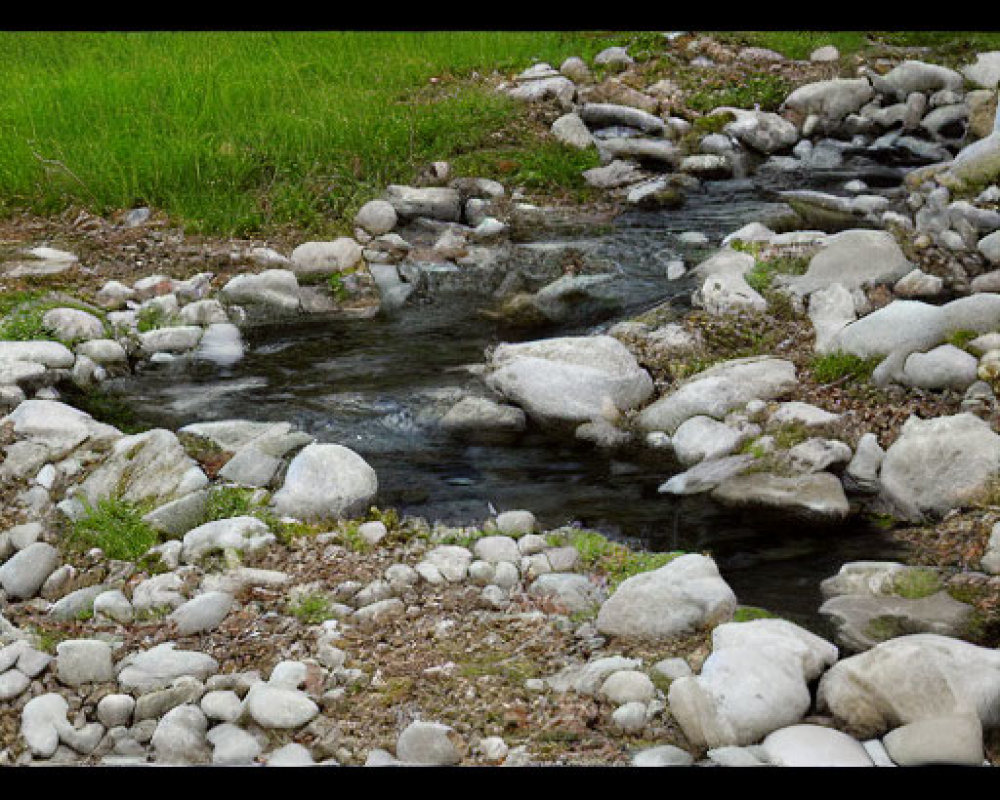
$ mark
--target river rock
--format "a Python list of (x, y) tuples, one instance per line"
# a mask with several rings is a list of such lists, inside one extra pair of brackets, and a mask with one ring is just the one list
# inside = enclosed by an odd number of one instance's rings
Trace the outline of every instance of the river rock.
[(890, 758), (899, 766), (948, 765), (977, 767), (983, 764), (984, 756), (982, 723), (976, 713), (967, 712), (946, 715), (920, 720), (894, 729), (884, 736), (882, 742)]
[(895, 300), (888, 305), (860, 319), (845, 326), (827, 340), (824, 352), (842, 351), (864, 358), (887, 355), (896, 350), (907, 352), (929, 349), (942, 341), (947, 334), (947, 327), (942, 308), (917, 301), (905, 300)]
[(598, 607), (604, 599), (604, 595), (595, 584), (590, 581), (588, 577), (580, 574), (553, 572), (539, 575), (528, 588), (528, 594), (534, 597), (549, 597), (565, 608), (569, 614), (590, 612)]
[(761, 744), (770, 764), (775, 766), (788, 767), (869, 767), (876, 766), (862, 744), (855, 739), (837, 730), (819, 725), (801, 724), (780, 729), (768, 735)]
[(348, 448), (334, 444), (310, 444), (291, 460), (282, 488), (272, 497), (276, 513), (308, 520), (341, 518), (367, 510), (377, 491), (378, 484), (375, 472), (364, 459)]
[(820, 250), (811, 258), (807, 272), (802, 276), (786, 278), (783, 282), (798, 294), (806, 295), (834, 284), (840, 284), (849, 290), (881, 283), (895, 282), (913, 269), (913, 265), (908, 261), (892, 235), (884, 231), (862, 230), (855, 229), (840, 232), (826, 238)]
[(846, 327), (857, 319), (853, 294), (840, 283), (834, 283), (828, 287), (811, 292), (808, 302), (808, 315), (816, 333), (814, 347), (817, 353), (828, 353), (834, 347), (837, 335)]
[(753, 508), (818, 523), (830, 523), (842, 521), (848, 515), (849, 505), (840, 480), (829, 472), (821, 472), (790, 476), (762, 472), (734, 476), (720, 483), (711, 493), (711, 497), (724, 505), (740, 508)]
[(168, 687), (176, 678), (186, 675), (191, 675), (204, 681), (218, 670), (218, 663), (209, 655), (193, 651), (177, 650), (174, 642), (166, 642), (143, 652), (129, 655), (121, 662), (118, 677), (119, 684), (123, 690), (145, 693)]
[(294, 688), (262, 682), (252, 686), (245, 700), (246, 711), (260, 727), (271, 729), (292, 729), (301, 727), (309, 722), (319, 714), (319, 707), (304, 693)]
[(743, 407), (753, 399), (769, 400), (779, 397), (797, 384), (794, 365), (786, 360), (765, 356), (731, 360), (718, 364), (687, 379), (669, 394), (662, 397), (642, 411), (636, 421), (641, 430), (675, 432), (682, 422), (699, 414), (720, 419), (732, 410)]
[(961, 74), (943, 66), (912, 60), (901, 63), (885, 75), (872, 77), (872, 83), (875, 90), (882, 94), (894, 95), (898, 100), (905, 100), (907, 96), (914, 92), (929, 93), (944, 89), (961, 92), (964, 82)]
[(244, 354), (243, 342), (239, 329), (236, 325), (226, 322), (209, 324), (203, 334), (194, 353), (196, 359), (211, 362), (220, 366), (230, 366), (241, 360)]
[(864, 434), (859, 441), (853, 456), (844, 473), (845, 483), (849, 483), (851, 488), (867, 492), (873, 492), (878, 491), (879, 485), (878, 475), (885, 452), (879, 444), (876, 435), (870, 432)]
[(162, 429), (154, 429), (137, 435), (123, 437), (116, 441), (111, 454), (81, 485), (81, 491), (91, 504), (112, 495), (133, 503), (149, 501), (161, 504), (207, 486), (208, 479), (194, 460), (189, 457), (173, 432)]
[(919, 519), (925, 514), (941, 516), (949, 510), (974, 500), (1000, 470), (1000, 437), (992, 431), (988, 423), (969, 413), (926, 420), (910, 417), (902, 428), (899, 437), (887, 451), (881, 465), (880, 479), (884, 495), (903, 516), (910, 519)]
[(205, 523), (191, 530), (183, 536), (182, 560), (189, 564), (195, 563), (210, 553), (228, 550), (252, 552), (266, 546), (276, 540), (265, 522), (253, 516), (239, 516)]
[(163, 352), (175, 354), (185, 353), (195, 348), (203, 335), (203, 330), (200, 326), (192, 325), (160, 328), (137, 334), (142, 352), (147, 356), (157, 353)]
[(294, 249), (290, 256), (292, 271), (299, 275), (326, 275), (350, 270), (360, 262), (362, 257), (362, 247), (351, 237), (341, 237), (333, 241), (317, 241), (305, 242)]
[(114, 680), (111, 647), (105, 642), (93, 639), (62, 640), (57, 647), (56, 665), (58, 678), (61, 683), (72, 686), (88, 683), (98, 683)]
[(675, 456), (682, 465), (689, 467), (701, 461), (716, 459), (730, 454), (746, 441), (759, 431), (757, 427), (739, 430), (706, 416), (696, 416), (688, 419), (678, 427), (671, 440)]
[(61, 695), (54, 693), (46, 693), (33, 698), (24, 706), (21, 716), (20, 733), (33, 754), (43, 758), (49, 758), (54, 754), (59, 744), (61, 732), (70, 727), (66, 717), (69, 707), (67, 702)]
[(377, 236), (388, 233), (395, 228), (398, 220), (396, 212), (392, 204), (384, 200), (373, 200), (364, 204), (358, 211), (354, 219), (354, 224), (373, 236)]
[(996, 182), (1000, 173), (1000, 131), (994, 131), (990, 135), (971, 144), (959, 152), (939, 180), (954, 189), (970, 186), (978, 186)]
[(0, 566), (0, 585), (10, 598), (29, 599), (35, 596), (48, 576), (57, 568), (61, 560), (59, 551), (50, 545), (42, 542), (36, 542), (19, 551)]
[(829, 710), (835, 718), (863, 735), (877, 736), (892, 728), (921, 720), (955, 713), (972, 711), (977, 713), (984, 728), (995, 727), (1000, 721), (1000, 653), (961, 640), (934, 634), (913, 634), (886, 641), (861, 654), (841, 660), (827, 671), (820, 681), (817, 696), (819, 710)]
[(165, 714), (156, 726), (151, 741), (158, 763), (180, 765), (205, 764), (211, 761), (207, 738), (208, 720), (196, 705), (186, 704), (172, 709)]
[(597, 189), (613, 189), (642, 181), (647, 177), (647, 173), (628, 161), (616, 160), (604, 166), (597, 167), (584, 171), (582, 175), (587, 184)]
[(564, 76), (558, 74), (557, 76), (526, 81), (514, 87), (505, 90), (508, 95), (516, 99), (528, 102), (542, 102), (552, 100), (556, 101), (561, 108), (567, 111), (571, 109), (576, 92), (575, 83)]
[(221, 294), (226, 301), (237, 304), (263, 307), (285, 312), (294, 312), (300, 309), (299, 285), (295, 273), (286, 269), (268, 269), (256, 274), (241, 274), (230, 279), (222, 289)]
[(263, 749), (260, 743), (254, 736), (241, 728), (230, 723), (224, 723), (214, 727), (208, 731), (206, 738), (213, 747), (212, 764), (232, 766), (253, 765)]
[(183, 636), (215, 629), (227, 615), (233, 604), (233, 596), (227, 593), (215, 591), (209, 591), (195, 597), (178, 607), (169, 615), (168, 620), (174, 622), (177, 626), (178, 635)]
[(858, 112), (874, 95), (874, 90), (867, 79), (837, 79), (806, 84), (794, 90), (784, 101), (783, 108), (791, 113), (800, 126), (810, 116), (815, 116), (827, 122), (837, 122), (843, 119), (849, 114)]
[(926, 353), (914, 353), (907, 357), (903, 370), (902, 382), (919, 388), (936, 390), (949, 389), (963, 391), (977, 380), (978, 359), (949, 343), (935, 348)]
[(616, 338), (601, 336), (567, 337), (517, 344), (503, 344), (496, 347), (485, 380), (490, 387), (523, 408), (527, 414), (543, 423), (564, 422), (580, 423), (636, 407), (650, 397), (653, 389), (650, 375), (639, 366), (632, 354)]
[(658, 492), (679, 495), (693, 494), (709, 491), (727, 479), (744, 472), (752, 466), (755, 460), (752, 454), (743, 454), (701, 462), (685, 472), (673, 476), (658, 487)]
[(489, 398), (470, 396), (462, 399), (441, 418), (441, 427), (451, 434), (459, 437), (501, 435), (522, 432), (526, 426), (526, 418), (524, 412), (518, 408), (497, 403)]
[(609, 599), (602, 604), (595, 624), (602, 635), (633, 636), (648, 639), (663, 639), (685, 632), (710, 627), (731, 617), (736, 607), (735, 595), (719, 574), (714, 560), (697, 554), (689, 554), (678, 557), (657, 570), (637, 574), (623, 581)]
[(459, 193), (455, 188), (435, 187), (415, 187), (399, 185), (389, 185), (385, 192), (385, 200), (391, 204), (399, 217), (406, 220), (416, 217), (426, 217), (442, 221), (459, 222), (461, 217), (461, 202)]
[(457, 764), (462, 758), (461, 745), (458, 735), (451, 727), (440, 723), (417, 720), (409, 724), (399, 736), (396, 746), (397, 757), (402, 763), (422, 765), (441, 766)]
[(633, 107), (606, 103), (587, 103), (582, 106), (578, 113), (582, 120), (591, 128), (601, 128), (619, 125), (637, 129), (645, 133), (661, 135), (665, 132), (665, 124), (662, 119), (652, 114)]
[(984, 237), (978, 242), (977, 247), (979, 251), (991, 264), (1000, 265), (1000, 230), (999, 230)]
[(762, 153), (769, 154), (790, 148), (799, 140), (799, 133), (797, 127), (775, 113), (725, 107), (712, 112), (717, 113), (727, 111), (736, 116), (736, 120), (725, 125), (724, 132), (738, 140), (751, 149)]
[(586, 125), (577, 113), (570, 113), (558, 118), (551, 126), (551, 132), (557, 140), (571, 147), (582, 150), (595, 145), (595, 140)]
[(104, 326), (100, 319), (88, 312), (74, 308), (54, 308), (45, 312), (42, 318), (42, 326), (57, 338), (63, 341), (72, 341), (98, 339), (105, 337)]

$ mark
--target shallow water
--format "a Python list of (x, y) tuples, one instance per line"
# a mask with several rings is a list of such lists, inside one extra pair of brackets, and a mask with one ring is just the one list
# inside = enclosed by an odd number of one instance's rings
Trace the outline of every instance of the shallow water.
[[(816, 612), (821, 600), (817, 584), (847, 560), (900, 558), (903, 551), (881, 532), (861, 522), (825, 529), (762, 519), (724, 509), (703, 496), (676, 498), (656, 493), (657, 487), (678, 469), (668, 457), (646, 452), (608, 454), (589, 446), (530, 431), (511, 444), (459, 444), (436, 429), (433, 420), (476, 381), (464, 367), (483, 361), (483, 348), (515, 337), (478, 315), (475, 303), (445, 303), (403, 309), (397, 316), (364, 320), (313, 318), (299, 324), (248, 330), (246, 358), (231, 367), (185, 363), (158, 366), (113, 384), (147, 423), (174, 428), (193, 422), (237, 417), (262, 421), (287, 420), (324, 441), (341, 443), (359, 452), (377, 470), (380, 488), (377, 504), (431, 519), (476, 525), (494, 509), (528, 508), (548, 527), (574, 522), (650, 549), (711, 552), (742, 603), (761, 606), (817, 630), (824, 627)], [(675, 297), (679, 309), (686, 306), (692, 283), (665, 279), (666, 263), (681, 257), (690, 266), (704, 258), (724, 235), (752, 220), (764, 220), (775, 208), (771, 191), (781, 185), (757, 179), (710, 184), (707, 192), (694, 194), (680, 211), (630, 212), (620, 217), (611, 231), (576, 240), (615, 266), (621, 307), (611, 323)], [(855, 172), (813, 175), (809, 188), (827, 188), (859, 174)], [(710, 246), (684, 247), (676, 238), (683, 231), (703, 231), (711, 240)], [(601, 326), (567, 326), (544, 335), (561, 335), (605, 328)]]

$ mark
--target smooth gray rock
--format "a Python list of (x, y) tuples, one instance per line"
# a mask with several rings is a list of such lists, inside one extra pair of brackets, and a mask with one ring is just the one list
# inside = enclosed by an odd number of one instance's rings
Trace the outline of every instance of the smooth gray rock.
[(190, 765), (211, 763), (210, 749), (207, 738), (208, 722), (201, 710), (195, 705), (186, 704), (176, 707), (165, 714), (155, 729), (151, 741), (156, 757), (157, 763), (177, 765)]
[(657, 570), (637, 574), (623, 581), (609, 599), (602, 604), (596, 622), (598, 630), (604, 635), (631, 636), (648, 639), (664, 639), (681, 633), (712, 626), (731, 617), (736, 607), (736, 596), (721, 577), (713, 559), (696, 554), (688, 554), (679, 557)]
[(827, 671), (820, 681), (817, 696), (817, 706), (821, 711), (827, 710), (858, 733), (877, 737), (896, 726), (934, 717), (972, 710), (977, 713), (984, 728), (996, 726), (1000, 721), (1000, 709), (994, 701), (1000, 691), (1000, 652), (956, 639), (933, 634), (913, 634), (886, 641), (861, 654), (841, 660)]
[(810, 260), (808, 270), (804, 275), (785, 278), (780, 281), (797, 293), (805, 295), (838, 283), (850, 290), (881, 283), (894, 283), (912, 270), (914, 266), (906, 258), (893, 236), (885, 231), (863, 230), (846, 230), (826, 238), (820, 250)]
[(916, 721), (894, 729), (884, 736), (882, 742), (890, 758), (899, 766), (940, 765), (970, 766), (979, 767), (984, 762), (983, 727), (977, 714), (967, 712), (945, 715)]
[(9, 597), (21, 599), (30, 599), (36, 595), (47, 578), (58, 566), (61, 559), (58, 550), (50, 545), (42, 542), (35, 542), (16, 553), (0, 566), (0, 585)]
[(924, 353), (914, 353), (908, 356), (904, 364), (902, 380), (906, 384), (920, 388), (933, 390), (950, 389), (963, 391), (977, 380), (978, 360), (965, 351), (950, 344), (944, 344)]
[(375, 472), (362, 457), (346, 447), (334, 444), (310, 444), (291, 460), (282, 488), (273, 496), (273, 505), (277, 513), (308, 520), (341, 518), (367, 510), (377, 492), (378, 484)]
[(215, 591), (208, 591), (193, 598), (177, 608), (169, 615), (168, 620), (174, 622), (177, 626), (178, 635), (183, 636), (215, 629), (224, 619), (233, 605), (233, 596), (227, 593)]
[(332, 241), (316, 241), (306, 242), (298, 246), (292, 251), (290, 258), (292, 271), (299, 275), (326, 275), (351, 269), (359, 263), (362, 257), (362, 247), (351, 237), (341, 237)]
[(532, 582), (528, 589), (528, 594), (534, 597), (548, 597), (553, 599), (560, 605), (564, 606), (569, 614), (587, 612), (599, 607), (605, 596), (586, 576), (574, 573), (565, 573), (553, 572), (540, 575)]
[(571, 147), (582, 150), (594, 146), (595, 140), (585, 124), (578, 114), (570, 113), (562, 116), (552, 123), (551, 132), (557, 140)]
[(206, 738), (213, 747), (212, 764), (233, 766), (252, 765), (263, 749), (260, 743), (253, 735), (232, 723), (223, 723), (212, 728), (208, 732)]
[(167, 642), (137, 654), (130, 655), (123, 660), (118, 676), (118, 681), (122, 689), (128, 691), (148, 692), (167, 687), (178, 677), (189, 675), (204, 680), (218, 670), (218, 664), (215, 659), (206, 654), (193, 651), (176, 650), (173, 642)]
[(768, 735), (761, 744), (770, 764), (777, 766), (798, 767), (872, 767), (874, 763), (861, 743), (842, 732), (819, 725), (801, 724), (780, 729)]
[(440, 187), (426, 187), (422, 188), (398, 185), (390, 185), (386, 188), (385, 200), (390, 203), (399, 217), (406, 220), (416, 217), (427, 217), (438, 220), (456, 222), (460, 221), (461, 213), (460, 195), (456, 189)]
[(457, 764), (461, 759), (461, 754), (454, 741), (457, 735), (451, 727), (440, 723), (420, 721), (418, 720), (407, 726), (399, 736), (396, 746), (396, 756), (402, 762), (408, 764), (443, 766)]
[(364, 204), (355, 215), (354, 224), (362, 228), (370, 234), (376, 236), (390, 232), (395, 228), (398, 220), (396, 212), (392, 204), (384, 200), (373, 200)]
[(242, 516), (208, 522), (193, 529), (184, 535), (181, 559), (191, 565), (211, 553), (230, 549), (239, 552), (251, 552), (273, 543), (276, 539), (271, 533), (266, 523), (256, 517)]
[(689, 467), (702, 461), (716, 459), (729, 455), (760, 430), (755, 426), (751, 428), (737, 429), (706, 416), (699, 415), (688, 419), (678, 426), (671, 440), (675, 455), (682, 465)]
[(63, 640), (57, 646), (56, 666), (58, 679), (61, 683), (71, 686), (77, 686), (88, 683), (100, 683), (113, 680), (114, 676), (111, 647), (106, 642), (94, 639)]
[(846, 518), (849, 511), (849, 505), (840, 481), (836, 476), (826, 472), (821, 472), (792, 476), (786, 476), (763, 472), (735, 476), (722, 482), (712, 490), (711, 497), (724, 505), (741, 508), (754, 508), (814, 522), (837, 522)]
[(911, 416), (902, 428), (899, 436), (887, 451), (881, 465), (880, 480), (884, 495), (904, 517), (916, 519), (924, 515), (941, 516), (951, 509), (972, 501), (1000, 470), (1000, 437), (992, 431), (988, 423), (969, 413), (924, 420)]
[(241, 274), (230, 279), (221, 291), (222, 297), (230, 303), (254, 306), (260, 306), (282, 312), (295, 312), (300, 310), (299, 285), (294, 272), (286, 269), (267, 269), (257, 274)]

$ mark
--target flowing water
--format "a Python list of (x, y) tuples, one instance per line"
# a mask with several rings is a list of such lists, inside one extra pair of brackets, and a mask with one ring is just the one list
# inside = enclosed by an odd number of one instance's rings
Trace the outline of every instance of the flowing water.
[[(657, 487), (678, 468), (667, 457), (646, 451), (610, 454), (588, 445), (531, 431), (506, 445), (457, 443), (435, 427), (434, 419), (476, 381), (464, 367), (483, 361), (485, 347), (515, 337), (477, 313), (477, 303), (445, 302), (403, 309), (394, 316), (352, 320), (312, 317), (298, 324), (256, 328), (246, 331), (246, 356), (230, 368), (195, 362), (160, 365), (113, 385), (148, 423), (175, 429), (187, 423), (230, 418), (291, 422), (323, 441), (341, 443), (360, 453), (377, 471), (380, 486), (378, 504), (432, 520), (470, 524), (481, 523), (493, 509), (530, 508), (547, 528), (574, 522), (648, 549), (711, 552), (742, 603), (759, 606), (820, 630), (818, 583), (850, 559), (899, 559), (903, 552), (880, 531), (860, 521), (826, 529), (764, 519), (722, 508), (703, 495), (678, 498), (657, 494)], [(750, 221), (765, 219), (776, 207), (766, 179), (711, 183), (678, 211), (629, 212), (616, 220), (612, 230), (575, 241), (615, 266), (621, 307), (613, 320), (625, 318), (672, 298), (683, 308), (694, 285), (688, 280), (667, 281), (666, 263), (682, 257), (689, 266), (711, 253), (711, 246), (685, 247), (676, 238), (683, 231), (702, 231), (716, 248), (721, 237)], [(859, 174), (857, 170), (813, 175), (809, 188), (827, 189)], [(872, 186), (897, 182), (900, 176), (873, 169), (866, 177)], [(582, 333), (607, 328), (603, 325), (565, 326), (546, 335)]]

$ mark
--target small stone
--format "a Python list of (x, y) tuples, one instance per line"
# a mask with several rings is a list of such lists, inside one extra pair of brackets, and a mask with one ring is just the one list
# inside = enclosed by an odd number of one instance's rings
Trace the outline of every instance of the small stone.
[(458, 736), (451, 727), (440, 723), (416, 721), (410, 724), (398, 737), (396, 749), (398, 759), (404, 763), (439, 766), (457, 764), (461, 759), (461, 754), (454, 740)]
[(58, 644), (56, 662), (58, 679), (66, 685), (75, 686), (86, 683), (97, 683), (114, 680), (114, 672), (111, 648), (106, 642), (92, 639), (64, 640)]

